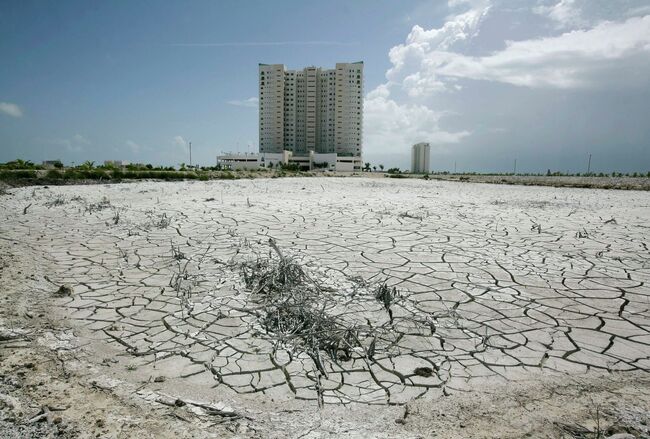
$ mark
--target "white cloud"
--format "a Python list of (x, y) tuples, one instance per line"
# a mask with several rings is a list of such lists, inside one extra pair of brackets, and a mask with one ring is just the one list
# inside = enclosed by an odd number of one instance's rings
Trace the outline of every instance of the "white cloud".
[(427, 75), (422, 65), (428, 53), (434, 50), (447, 50), (462, 42), (467, 42), (478, 34), (480, 24), (491, 8), (491, 3), (486, 0), (450, 0), (448, 4), (450, 8), (469, 6), (469, 10), (449, 17), (443, 26), (438, 29), (426, 30), (417, 25), (413, 27), (404, 44), (393, 47), (388, 54), (392, 65), (386, 74), (388, 82), (377, 87), (366, 96), (364, 106), (364, 143), (368, 151), (386, 154), (408, 149), (414, 143), (426, 141), (435, 146), (458, 143), (472, 133), (466, 130), (455, 132), (446, 131), (439, 126), (440, 119), (449, 113), (435, 111), (425, 105), (417, 103), (407, 103), (401, 104), (391, 97), (390, 89), (400, 83), (411, 98), (434, 91), (446, 90), (447, 84), (434, 75)]
[(534, 12), (540, 15), (545, 16), (556, 23), (559, 28), (569, 28), (582, 27), (588, 24), (587, 20), (583, 16), (582, 10), (577, 0), (562, 0), (552, 5), (542, 5), (532, 8)]
[[(389, 85), (398, 84), (412, 97), (421, 98), (433, 93), (459, 89), (458, 80), (463, 79), (490, 81), (535, 88), (547, 87), (564, 89), (619, 85), (632, 86), (648, 82), (642, 78), (650, 76), (650, 15), (629, 18), (623, 21), (602, 21), (590, 28), (570, 31), (559, 35), (519, 41), (506, 41), (503, 49), (481, 56), (470, 56), (453, 49), (457, 42), (470, 40), (479, 34), (481, 23), (490, 8), (490, 4), (483, 3), (451, 18), (441, 28), (427, 30), (415, 25), (404, 43), (392, 48), (389, 53), (392, 66), (387, 73)], [(578, 21), (579, 13), (573, 0), (564, 0), (553, 6), (553, 11), (547, 12), (568, 25)]]
[(462, 5), (471, 5), (470, 9), (462, 13), (448, 17), (443, 26), (437, 29), (426, 30), (417, 25), (413, 27), (404, 44), (400, 44), (390, 49), (389, 56), (392, 66), (386, 73), (387, 80), (396, 83), (402, 83), (407, 92), (412, 96), (445, 90), (446, 84), (434, 75), (426, 74), (429, 54), (449, 50), (456, 45), (462, 42), (467, 42), (478, 35), (481, 23), (488, 14), (492, 6), (490, 2), (482, 0), (477, 1), (459, 0), (453, 0), (449, 2), (451, 7)]
[(364, 107), (364, 131), (366, 135), (364, 140), (367, 150), (377, 153), (394, 153), (400, 150), (408, 150), (412, 144), (424, 141), (431, 142), (433, 146), (457, 143), (470, 134), (468, 131), (450, 132), (443, 130), (439, 127), (439, 120), (448, 113), (442, 112), (436, 112), (423, 105), (411, 104), (399, 104), (390, 98), (389, 86), (381, 85), (366, 96)]
[[(509, 150), (532, 157), (539, 153), (532, 150), (546, 144), (579, 145), (618, 145), (618, 127), (625, 127), (643, 140), (646, 133), (635, 128), (647, 104), (643, 97), (650, 88), (650, 17), (645, 0), (538, 0), (527, 2), (516, 0), (448, 0), (451, 14), (435, 27), (413, 26), (403, 43), (392, 48), (388, 54), (391, 64), (386, 73), (386, 82), (367, 94), (365, 102), (364, 142), (367, 153), (406, 155), (412, 142), (427, 141), (441, 146), (435, 153), (444, 162), (443, 154), (448, 150), (461, 159), (479, 166), (500, 166), (501, 155)], [(444, 119), (450, 114), (445, 108), (454, 108), (454, 121)], [(622, 108), (629, 109), (629, 116), (620, 114)], [(571, 156), (562, 152), (563, 162)], [(533, 124), (530, 130), (521, 127)], [(490, 154), (475, 154), (480, 150)]]
[[(420, 64), (432, 50), (440, 51), (449, 49), (457, 43), (471, 39), (478, 34), (479, 26), (490, 10), (491, 4), (487, 2), (478, 2), (478, 4), (461, 14), (450, 17), (441, 28), (437, 29), (426, 30), (417, 25), (413, 26), (404, 43), (393, 47), (388, 53), (388, 57), (393, 65), (386, 74), (389, 81), (398, 81), (401, 74), (410, 68), (417, 68)], [(441, 85), (435, 80), (423, 81), (415, 75), (410, 75), (412, 82), (424, 84), (426, 82), (426, 87), (430, 90), (439, 90)]]
[(233, 100), (227, 101), (228, 104), (236, 106), (247, 107), (252, 108), (256, 108), (258, 107), (259, 99), (256, 97), (252, 97), (247, 99), (241, 100)]
[(12, 117), (19, 118), (23, 116), (23, 112), (19, 106), (13, 103), (5, 102), (0, 102), (0, 113), (3, 113)]
[(183, 137), (178, 135), (179, 136), (175, 136), (172, 140), (173, 145), (180, 149), (185, 150), (187, 147), (187, 142)]
[[(473, 57), (447, 52), (430, 52), (423, 61), (423, 65), (427, 65), (426, 73), (442, 81), (448, 77), (494, 81), (529, 87), (580, 88), (602, 85), (610, 87), (616, 82), (620, 84), (629, 84), (630, 74), (636, 73), (639, 61), (646, 72), (650, 66), (648, 59), (650, 52), (650, 15), (643, 17), (634, 17), (622, 22), (603, 22), (588, 30), (576, 30), (552, 37), (521, 41), (508, 41), (504, 50), (482, 57)], [(606, 79), (598, 82), (599, 77)]]

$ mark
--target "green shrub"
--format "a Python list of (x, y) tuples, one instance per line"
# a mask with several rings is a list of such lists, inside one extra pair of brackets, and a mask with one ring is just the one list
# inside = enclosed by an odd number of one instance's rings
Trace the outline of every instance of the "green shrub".
[(64, 178), (64, 177), (63, 173), (57, 170), (52, 169), (47, 171), (45, 176), (49, 179), (60, 179)]
[(80, 180), (97, 180), (110, 179), (110, 174), (101, 169), (69, 169), (65, 171), (64, 177), (65, 179)]
[(37, 172), (34, 170), (19, 170), (12, 172), (16, 179), (17, 178), (22, 179), (37, 178), (38, 176)]
[(68, 169), (63, 172), (62, 177), (63, 178), (67, 180), (79, 180), (84, 178), (82, 171), (80, 171), (73, 169)]
[(287, 164), (280, 164), (281, 169), (285, 171), (294, 172), (296, 172), (300, 170), (300, 166), (296, 163), (289, 163)]

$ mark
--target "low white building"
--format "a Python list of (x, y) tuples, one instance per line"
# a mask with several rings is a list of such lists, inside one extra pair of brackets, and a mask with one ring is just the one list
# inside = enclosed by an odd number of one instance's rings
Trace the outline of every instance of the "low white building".
[(252, 170), (260, 168), (260, 164), (259, 155), (255, 154), (226, 154), (224, 155), (217, 156), (217, 164), (225, 168), (235, 170), (240, 170), (244, 169), (248, 170)]
[(362, 157), (357, 156), (339, 156), (335, 153), (317, 153), (310, 150), (308, 155), (294, 155), (292, 151), (284, 150), (283, 152), (277, 153), (245, 154), (228, 154), (217, 156), (217, 164), (223, 167), (235, 170), (251, 170), (263, 168), (274, 168), (281, 165), (297, 164), (301, 170), (320, 171), (357, 172), (361, 172), (363, 165)]
[(53, 169), (58, 167), (59, 168), (63, 167), (61, 160), (46, 160), (42, 162), (42, 165), (47, 169)]
[(129, 161), (123, 160), (105, 160), (104, 162), (104, 166), (123, 167), (127, 166), (131, 164)]
[(276, 167), (281, 164), (285, 165), (289, 163), (292, 157), (292, 152), (285, 150), (279, 153), (266, 153), (258, 154), (260, 167)]

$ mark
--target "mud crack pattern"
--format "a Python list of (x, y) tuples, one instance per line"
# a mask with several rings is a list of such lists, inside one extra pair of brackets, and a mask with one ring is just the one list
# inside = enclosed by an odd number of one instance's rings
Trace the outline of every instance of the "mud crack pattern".
[[(442, 182), (312, 178), (221, 182), (148, 183), (104, 186), (82, 186), (15, 190), (1, 205), (3, 239), (16, 242), (40, 264), (51, 265), (53, 292), (60, 284), (72, 285), (74, 294), (56, 300), (80, 328), (146, 363), (168, 366), (181, 379), (238, 393), (316, 400), (321, 394), (325, 403), (401, 404), (424, 395), (444, 394), (473, 387), (487, 379), (522, 380), (530, 370), (577, 374), (589, 371), (650, 370), (649, 267), (650, 197), (647, 193), (459, 184)], [(322, 302), (329, 314), (361, 330), (383, 327), (380, 338), (363, 342), (350, 357), (325, 362), (326, 376), (320, 377), (310, 356), (279, 345), (261, 326), (259, 311), (235, 266), (268, 249), (265, 243), (271, 237), (326, 287)], [(392, 323), (382, 304), (367, 292), (382, 281), (397, 288), (401, 297), (394, 303)], [(28, 214), (23, 215), (23, 207), (31, 202)]]

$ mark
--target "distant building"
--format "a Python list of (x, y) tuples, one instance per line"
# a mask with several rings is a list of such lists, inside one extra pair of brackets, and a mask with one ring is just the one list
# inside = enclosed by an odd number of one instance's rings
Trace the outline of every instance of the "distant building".
[(125, 160), (105, 160), (104, 162), (104, 166), (123, 167), (127, 166), (131, 163), (130, 162)]
[(301, 70), (286, 70), (283, 64), (259, 64), (259, 150), (260, 154), (271, 153), (280, 153), (285, 150), (292, 152), (294, 156), (306, 156), (311, 152), (318, 154), (329, 154), (334, 153), (340, 156), (362, 156), (363, 96), (363, 61), (355, 63), (337, 63), (335, 69), (323, 69), (319, 67), (308, 67)]
[(423, 143), (419, 143), (412, 146), (411, 157), (411, 173), (428, 173), (430, 170), (430, 147), (429, 143)]
[(363, 165), (362, 157), (354, 156), (340, 156), (335, 153), (316, 153), (312, 151), (304, 155), (294, 155), (292, 151), (284, 150), (282, 152), (272, 153), (248, 154), (226, 154), (217, 156), (217, 164), (225, 168), (236, 170), (253, 170), (263, 168), (274, 168), (283, 165), (297, 164), (301, 170), (320, 171), (355, 172), (361, 172)]
[(63, 167), (61, 160), (46, 160), (42, 162), (42, 164), (46, 169), (61, 168)]
[(335, 69), (323, 69), (319, 67), (308, 67), (301, 70), (286, 70), (283, 64), (259, 64), (259, 154), (225, 154), (217, 157), (217, 164), (229, 169), (254, 169), (275, 167), (279, 165), (295, 165), (304, 170), (312, 170), (350, 172), (361, 172), (363, 165), (362, 152), (363, 100), (363, 62), (350, 63), (337, 63)]

